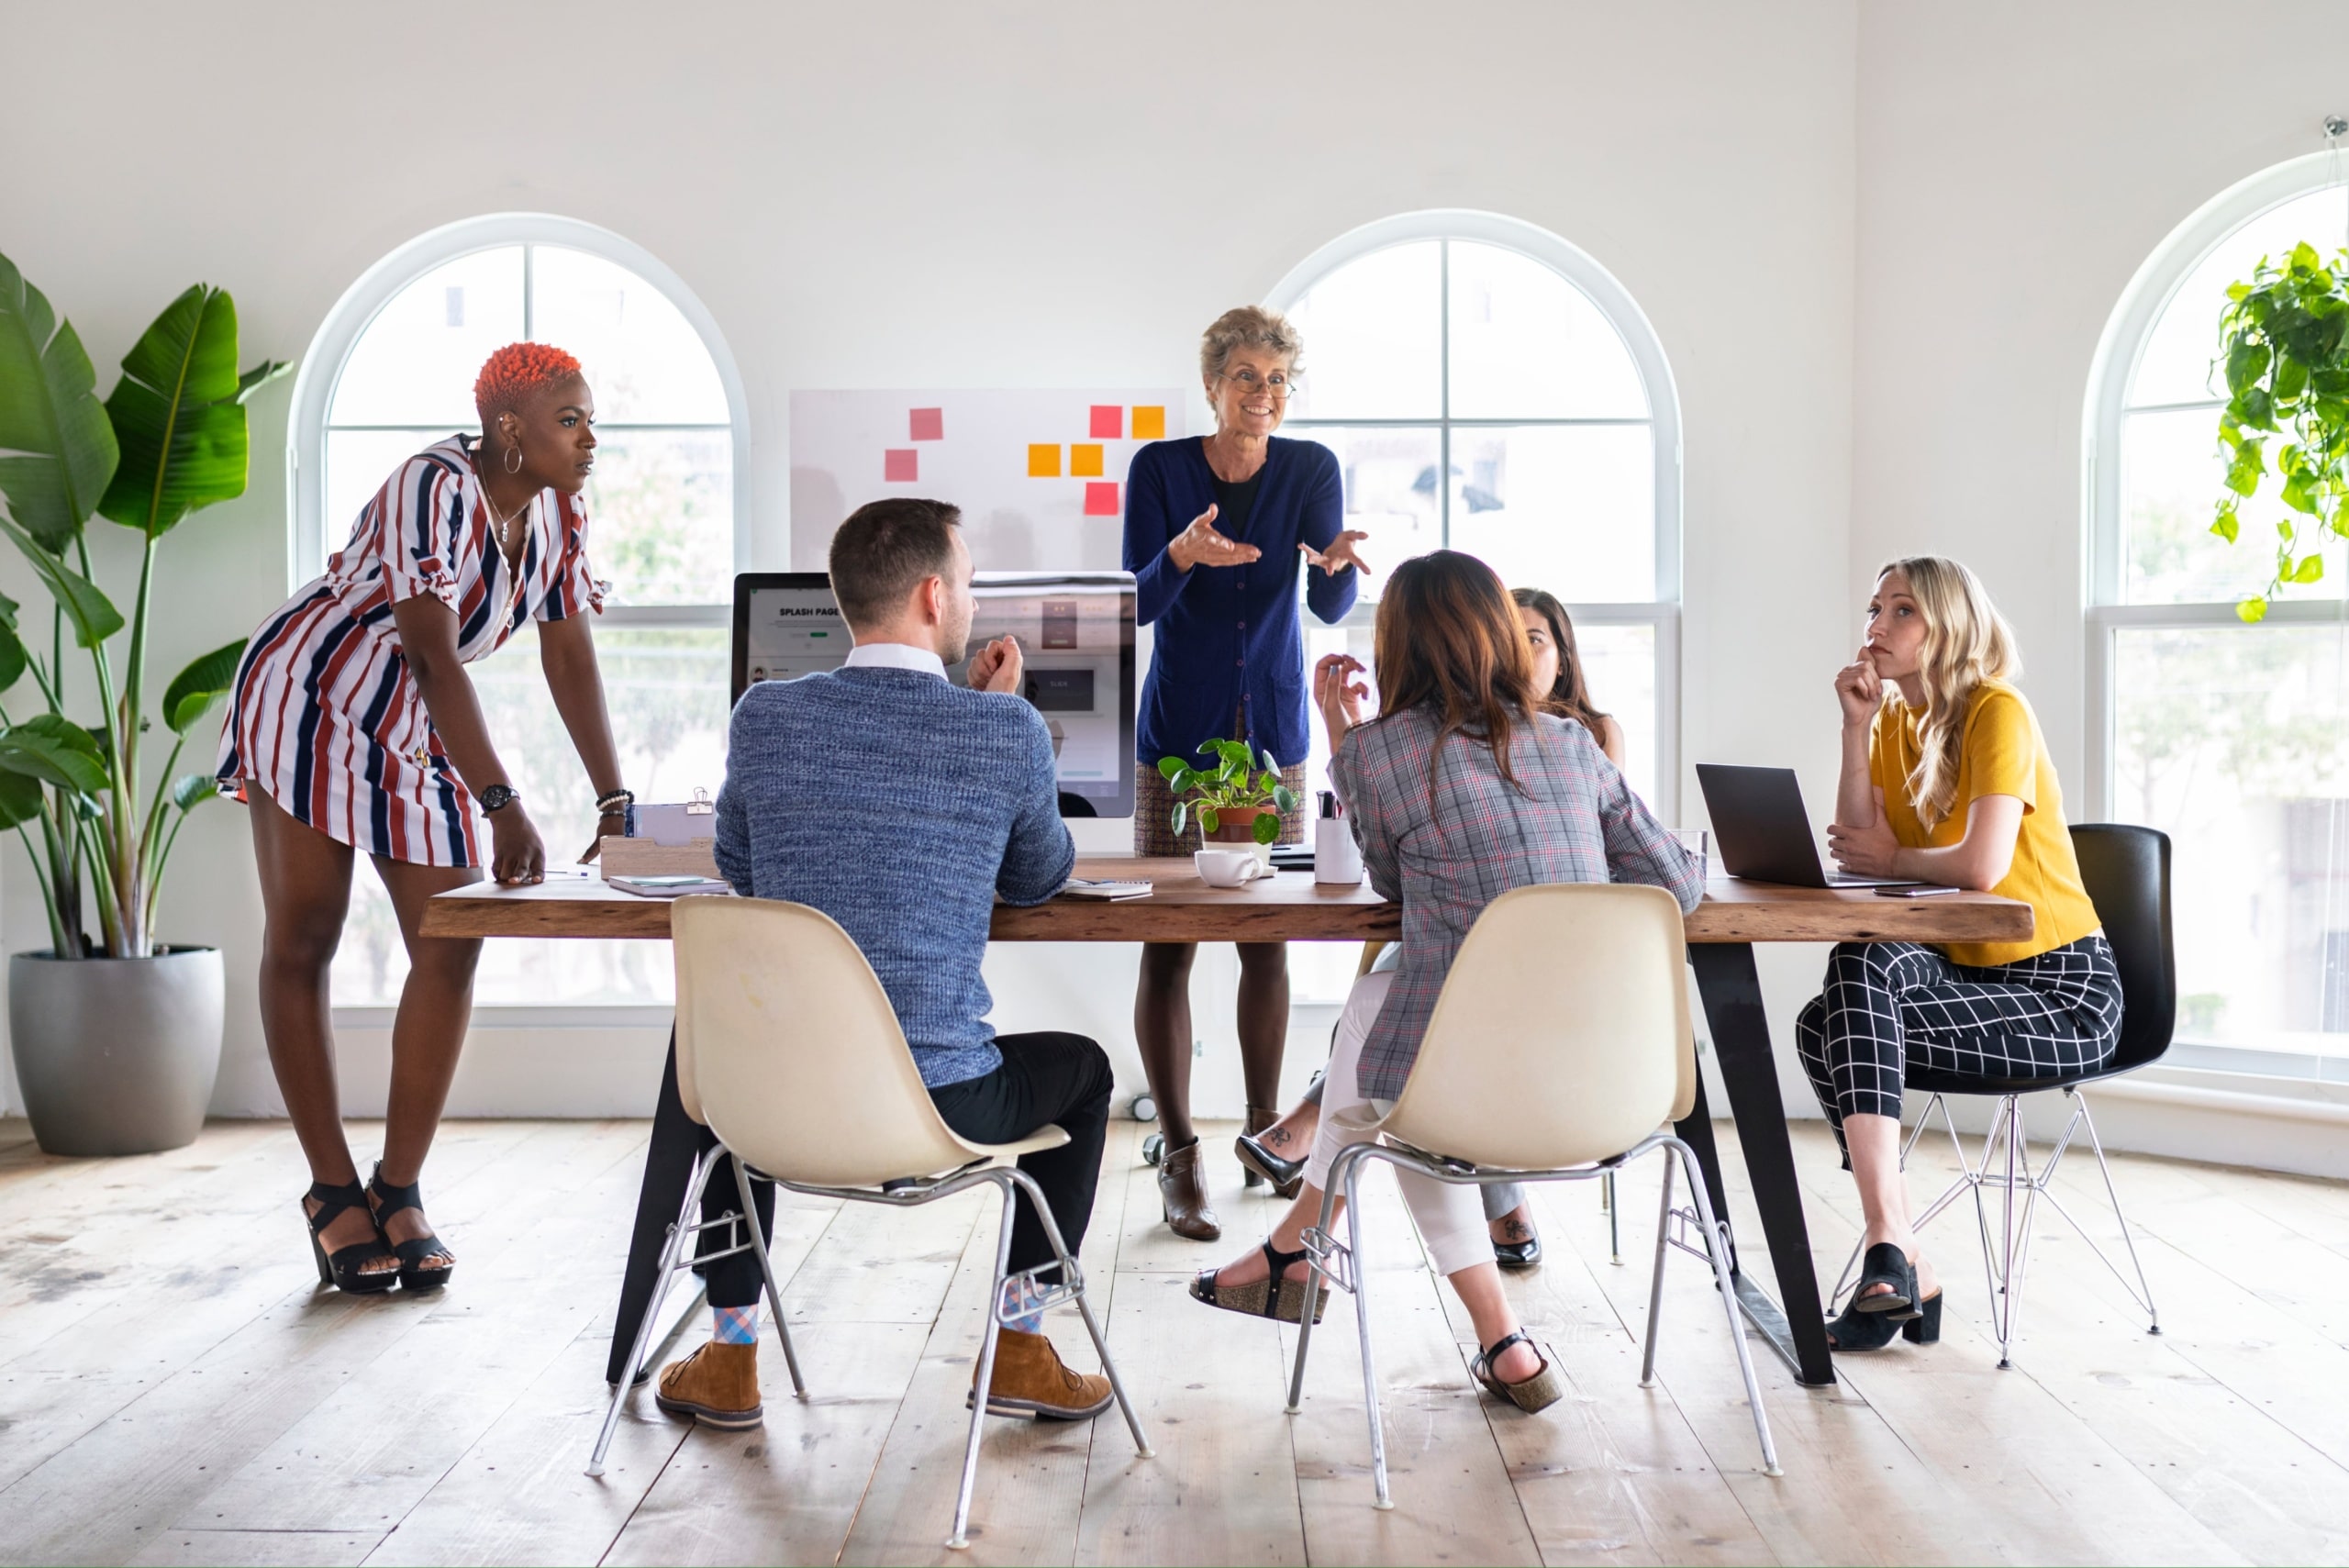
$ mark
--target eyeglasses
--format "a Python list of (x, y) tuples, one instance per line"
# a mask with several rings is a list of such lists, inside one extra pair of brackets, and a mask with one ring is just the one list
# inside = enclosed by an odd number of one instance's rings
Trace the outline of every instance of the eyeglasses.
[(1276, 372), (1261, 380), (1252, 371), (1244, 370), (1234, 373), (1217, 373), (1219, 378), (1231, 382), (1247, 393), (1261, 389), (1276, 400), (1287, 399), (1298, 387), (1298, 380), (1284, 373)]

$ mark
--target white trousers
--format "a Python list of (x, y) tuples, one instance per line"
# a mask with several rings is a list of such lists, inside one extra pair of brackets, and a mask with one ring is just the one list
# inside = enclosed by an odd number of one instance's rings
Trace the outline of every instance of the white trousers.
[[(1375, 971), (1356, 980), (1341, 1017), (1324, 1083), (1321, 1119), (1306, 1167), (1306, 1180), (1315, 1188), (1327, 1189), (1331, 1163), (1341, 1150), (1362, 1137), (1340, 1123), (1363, 1119), (1362, 1110), (1381, 1116), (1392, 1107), (1391, 1101), (1365, 1101), (1357, 1087), (1358, 1063), (1363, 1047), (1396, 975), (1393, 971)], [(1478, 1187), (1441, 1182), (1398, 1167), (1394, 1171), (1405, 1202), (1438, 1273), (1447, 1275), (1496, 1259)]]

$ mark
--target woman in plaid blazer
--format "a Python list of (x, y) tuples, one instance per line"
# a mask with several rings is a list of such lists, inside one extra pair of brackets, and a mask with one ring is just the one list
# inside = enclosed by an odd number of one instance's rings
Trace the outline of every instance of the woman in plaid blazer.
[[(1703, 895), (1700, 869), (1648, 812), (1584, 726), (1543, 713), (1531, 677), (1532, 653), (1509, 596), (1488, 566), (1461, 552), (1442, 550), (1399, 566), (1379, 607), (1374, 637), (1381, 717), (1364, 723), (1359, 662), (1334, 654), (1317, 664), (1314, 691), (1331, 740), (1331, 780), (1347, 806), (1374, 887), (1402, 906), (1401, 960), (1395, 972), (1364, 975), (1347, 1003), (1330, 1064), (1323, 1118), (1299, 1195), (1263, 1248), (1194, 1281), (1193, 1296), (1215, 1307), (1294, 1320), (1302, 1311), (1302, 1230), (1318, 1217), (1330, 1164), (1345, 1141), (1340, 1113), (1366, 1100), (1378, 1108), (1400, 1095), (1455, 953), (1486, 904), (1516, 886), (1564, 882), (1636, 882), (1664, 886), (1688, 910)], [(1521, 1333), (1504, 1293), (1476, 1191), (1397, 1173), (1432, 1260), (1456, 1288), (1479, 1333), (1478, 1376), (1528, 1409), (1552, 1403), (1564, 1387), (1547, 1361)]]

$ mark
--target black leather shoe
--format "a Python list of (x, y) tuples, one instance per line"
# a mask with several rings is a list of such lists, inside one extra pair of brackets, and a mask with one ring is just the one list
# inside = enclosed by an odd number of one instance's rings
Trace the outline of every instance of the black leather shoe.
[(1506, 1270), (1526, 1270), (1538, 1266), (1542, 1255), (1542, 1242), (1537, 1233), (1521, 1242), (1495, 1242), (1494, 1247), (1497, 1265)]
[[(1285, 1160), (1266, 1149), (1255, 1135), (1263, 1128), (1252, 1128), (1235, 1140), (1235, 1152), (1246, 1174), (1245, 1179), (1250, 1186), (1261, 1181), (1271, 1183), (1276, 1196), (1292, 1200), (1300, 1189), (1307, 1161), (1301, 1158), (1294, 1161)], [(1255, 1118), (1252, 1108), (1251, 1120)]]

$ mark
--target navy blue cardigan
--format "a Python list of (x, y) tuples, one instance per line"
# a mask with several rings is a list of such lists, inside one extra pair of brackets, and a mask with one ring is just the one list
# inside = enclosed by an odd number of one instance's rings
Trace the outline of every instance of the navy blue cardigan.
[(1297, 572), (1308, 571), (1307, 602), (1323, 623), (1339, 623), (1355, 602), (1357, 573), (1306, 569), (1299, 544), (1325, 550), (1343, 527), (1344, 506), (1339, 462), (1319, 442), (1272, 438), (1241, 539), (1263, 552), (1255, 563), (1178, 572), (1167, 557), (1167, 546), (1214, 503), (1213, 477), (1199, 438), (1150, 443), (1135, 452), (1129, 472), (1124, 525), (1123, 564), (1137, 578), (1137, 619), (1158, 628), (1136, 728), (1137, 759), (1150, 769), (1167, 754), (1189, 756), (1207, 740), (1231, 737), (1236, 715), (1244, 699), (1250, 740), (1284, 766), (1304, 761), (1308, 753), (1308, 697), (1296, 589)]

